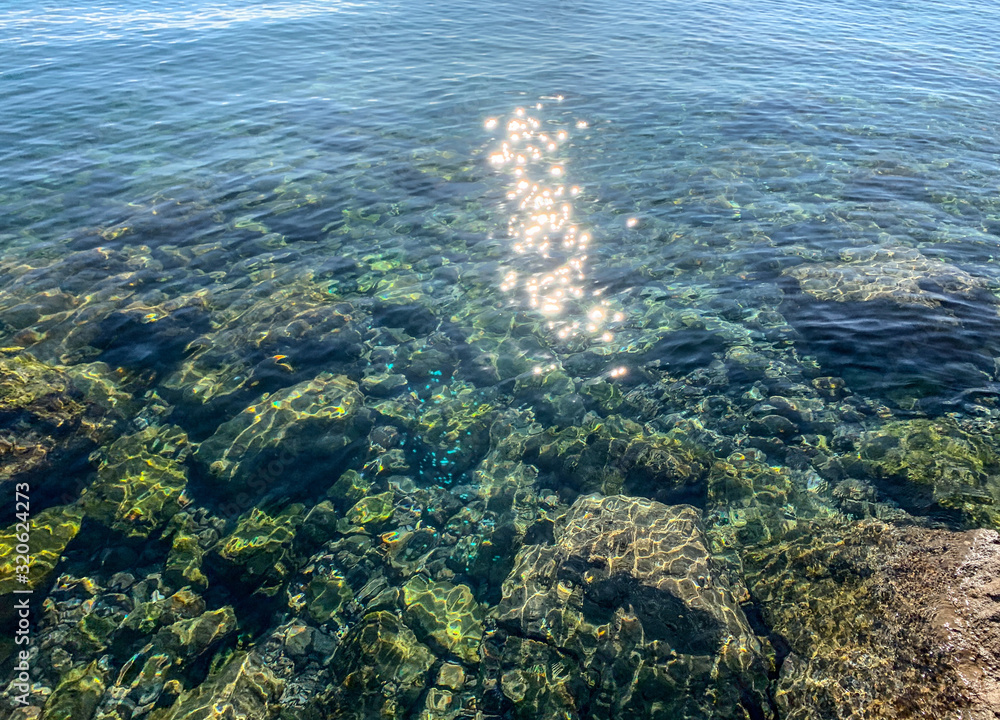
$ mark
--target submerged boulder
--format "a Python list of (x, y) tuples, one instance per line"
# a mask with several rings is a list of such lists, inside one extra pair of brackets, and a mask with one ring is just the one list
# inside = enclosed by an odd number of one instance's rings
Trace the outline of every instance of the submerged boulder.
[(376, 717), (391, 720), (408, 718), (430, 680), (430, 671), (435, 662), (435, 657), (426, 646), (419, 642), (413, 632), (394, 614), (382, 610), (368, 615), (345, 636), (334, 657), (334, 664), (337, 684), (319, 698), (316, 707), (316, 717), (343, 720), (365, 720)]
[(240, 518), (234, 530), (220, 541), (214, 549), (211, 557), (228, 581), (240, 583), (245, 587), (257, 589), (267, 596), (272, 596), (294, 571), (297, 561), (292, 545), (297, 529), (302, 524), (303, 506), (292, 505), (273, 516), (256, 508)]
[(555, 544), (527, 546), (518, 553), (515, 565), (503, 587), (503, 597), (495, 613), (498, 624), (510, 637), (501, 650), (498, 685), (520, 717), (626, 718), (721, 717), (766, 717), (767, 663), (761, 641), (755, 636), (739, 604), (746, 591), (738, 582), (731, 584), (728, 569), (709, 555), (698, 512), (690, 506), (667, 506), (655, 501), (623, 496), (591, 496), (579, 497), (555, 532)]
[(526, 444), (524, 460), (538, 466), (541, 471), (555, 473), (559, 480), (576, 491), (586, 493), (598, 491), (608, 494), (642, 489), (643, 493), (661, 499), (677, 494), (685, 495), (704, 490), (701, 486), (710, 464), (709, 454), (681, 435), (648, 431), (643, 425), (619, 416), (605, 418), (589, 415), (581, 425), (560, 429), (552, 427), (529, 438)]
[[(83, 518), (83, 512), (78, 505), (51, 507), (37, 513), (27, 522), (27, 533), (24, 523), (16, 523), (0, 531), (0, 598), (4, 603), (0, 610), (0, 621), (7, 622), (13, 615), (13, 597), (16, 590), (47, 591), (49, 582), (67, 546), (79, 532)], [(24, 565), (18, 549), (24, 547), (26, 539), (30, 545), (30, 561), (26, 572), (22, 571)]]
[[(262, 493), (279, 485), (300, 492), (308, 483), (307, 471), (319, 472), (341, 458), (349, 446), (366, 436), (370, 425), (363, 420), (367, 416), (357, 384), (345, 376), (322, 373), (314, 378), (262, 398), (219, 426), (214, 434), (203, 442), (196, 453), (196, 458), (205, 465), (216, 482), (225, 488), (236, 481), (239, 488)], [(297, 480), (292, 487), (291, 475)]]
[(435, 582), (417, 574), (403, 586), (403, 595), (408, 622), (428, 644), (467, 662), (474, 663), (479, 660), (479, 647), (483, 632), (483, 610), (475, 600), (469, 587), (463, 584), (455, 585), (448, 582)]
[(116, 421), (137, 410), (131, 396), (118, 387), (120, 379), (107, 366), (100, 363), (67, 367), (43, 363), (24, 351), (10, 356), (10, 349), (1, 349), (0, 354), (0, 480), (31, 481), (34, 494), (39, 498), (39, 492), (68, 501), (77, 495), (83, 483), (80, 477), (59, 470), (82, 463), (98, 444), (104, 442), (112, 435)]
[(138, 433), (120, 437), (96, 457), (100, 459), (99, 478), (84, 493), (82, 503), (87, 515), (130, 538), (145, 539), (168, 522), (180, 509), (183, 493), (187, 483), (187, 474), (184, 461), (190, 451), (187, 436), (178, 426), (149, 427)]
[(269, 670), (254, 653), (238, 652), (214, 675), (198, 686), (182, 694), (173, 707), (157, 717), (163, 720), (200, 720), (208, 718), (226, 718), (230, 720), (269, 720), (278, 716), (280, 709), (279, 701), (284, 690), (284, 683)]
[(859, 455), (864, 470), (879, 480), (893, 499), (913, 513), (957, 512), (967, 524), (1000, 527), (1000, 456), (986, 433), (969, 433), (949, 419), (914, 419), (886, 423), (877, 430), (867, 433), (862, 439)]
[(856, 302), (882, 300), (933, 307), (939, 306), (945, 294), (968, 296), (989, 286), (985, 279), (973, 276), (956, 266), (927, 257), (918, 250), (904, 247), (879, 247), (844, 251), (842, 263), (816, 263), (799, 265), (786, 270), (786, 274), (797, 280), (804, 292), (822, 301)]

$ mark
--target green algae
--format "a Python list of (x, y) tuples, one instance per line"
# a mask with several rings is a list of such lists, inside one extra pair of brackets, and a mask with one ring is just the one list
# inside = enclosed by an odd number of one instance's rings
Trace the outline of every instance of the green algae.
[(185, 500), (183, 495), (188, 479), (184, 461), (191, 451), (186, 433), (177, 426), (150, 427), (138, 433), (121, 437), (99, 454), (98, 480), (85, 491), (82, 498), (82, 505), (87, 515), (130, 538), (144, 539), (165, 525), (178, 511)]
[(469, 587), (465, 585), (431, 581), (418, 575), (410, 579), (403, 587), (403, 598), (406, 606), (407, 620), (425, 642), (440, 648), (466, 662), (475, 663), (479, 661), (479, 647), (483, 633), (484, 612), (475, 600)]
[(22, 564), (17, 562), (17, 547), (21, 543), (22, 529), (15, 524), (0, 532), (0, 595), (8, 595), (16, 589), (43, 589), (59, 562), (66, 547), (79, 532), (84, 514), (78, 505), (50, 507), (35, 514), (29, 520), (30, 553), (31, 561), (26, 574), (27, 582), (19, 582), (16, 568)]
[[(1000, 458), (990, 437), (965, 431), (953, 422), (946, 420), (915, 419), (890, 422), (865, 435), (859, 450), (860, 461), (866, 471), (877, 478), (904, 481), (918, 494), (916, 502), (927, 503), (919, 509), (925, 510), (932, 504), (959, 512), (968, 524), (1000, 527)], [(914, 502), (902, 494), (902, 502)]]
[(232, 533), (222, 539), (215, 551), (218, 556), (238, 569), (242, 580), (256, 586), (265, 585), (264, 592), (269, 595), (293, 572), (296, 562), (292, 547), (296, 532), (303, 519), (303, 506), (293, 505), (272, 516), (256, 508), (241, 517)]

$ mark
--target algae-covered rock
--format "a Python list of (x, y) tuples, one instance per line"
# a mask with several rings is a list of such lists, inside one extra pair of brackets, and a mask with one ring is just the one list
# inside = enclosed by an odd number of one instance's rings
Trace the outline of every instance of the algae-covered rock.
[(321, 717), (356, 720), (365, 720), (376, 717), (388, 720), (402, 720), (408, 716), (429, 681), (428, 674), (435, 660), (428, 648), (418, 641), (413, 632), (396, 616), (388, 612), (380, 611), (368, 615), (347, 634), (335, 654), (333, 664), (338, 684), (317, 702)]
[(303, 506), (293, 505), (276, 515), (272, 516), (256, 508), (241, 518), (233, 532), (221, 540), (215, 551), (219, 557), (239, 569), (242, 581), (257, 586), (262, 584), (274, 588), (288, 577), (294, 569), (295, 561), (291, 550), (296, 531), (303, 518)]
[(600, 491), (610, 495), (626, 489), (655, 497), (667, 496), (687, 486), (699, 484), (711, 463), (708, 454), (683, 438), (664, 433), (650, 432), (640, 424), (618, 416), (599, 418), (590, 414), (582, 424), (563, 429), (549, 428), (544, 432), (530, 437), (526, 445), (524, 459), (543, 470), (557, 473), (561, 481), (578, 492)]
[(349, 469), (343, 473), (327, 492), (328, 496), (348, 506), (355, 503), (365, 497), (372, 485), (371, 481), (366, 479), (354, 469)]
[(180, 690), (180, 683), (174, 676), (180, 674), (184, 669), (171, 654), (157, 651), (153, 643), (147, 643), (128, 659), (105, 694), (95, 720), (119, 720), (124, 717), (141, 716), (160, 705), (161, 696), (165, 701), (162, 706), (167, 706)]
[(228, 720), (270, 720), (278, 715), (280, 708), (279, 702), (284, 689), (284, 683), (269, 670), (254, 653), (238, 652), (221, 669), (198, 686), (181, 694), (176, 703), (156, 720), (208, 720), (214, 718), (224, 718)]
[(55, 429), (78, 422), (87, 409), (82, 394), (74, 388), (70, 377), (63, 369), (39, 361), (26, 352), (11, 356), (0, 352), (0, 416), (7, 420), (17, 414), (29, 415), (34, 422)]
[(959, 512), (969, 524), (1000, 527), (1000, 458), (988, 435), (967, 432), (948, 419), (920, 419), (890, 422), (864, 435), (858, 454), (864, 467), (870, 474), (888, 483), (887, 491), (900, 504), (914, 512), (930, 512), (937, 508)]
[(513, 703), (515, 717), (526, 718), (542, 717), (565, 718), (583, 718), (581, 705), (586, 705), (591, 693), (591, 684), (575, 658), (545, 642), (512, 635), (498, 648), (501, 673), (498, 679), (491, 679), (486, 682), (494, 686), (508, 702)]
[(189, 619), (197, 617), (205, 611), (205, 602), (200, 596), (187, 589), (182, 589), (167, 597), (150, 600), (136, 604), (122, 623), (122, 627), (143, 634), (154, 634), (160, 628), (174, 623), (182, 619)]
[(83, 493), (82, 505), (87, 515), (131, 538), (145, 539), (165, 524), (179, 510), (187, 480), (187, 473), (183, 463), (190, 451), (186, 432), (175, 426), (150, 427), (135, 434), (120, 437), (100, 454), (99, 479)]
[(393, 491), (387, 491), (382, 493), (361, 499), (345, 514), (347, 522), (355, 526), (379, 526), (392, 516), (394, 495)]
[(298, 469), (313, 462), (333, 463), (349, 445), (365, 436), (369, 428), (358, 420), (365, 413), (357, 384), (344, 376), (322, 373), (316, 377), (265, 397), (219, 427), (198, 449), (196, 456), (219, 482), (227, 484), (238, 477), (250, 483), (288, 481), (280, 475), (283, 469), (289, 476), (293, 460)]
[[(115, 638), (112, 652), (120, 658), (129, 658), (120, 668), (103, 699), (95, 720), (115, 720), (119, 718), (141, 716), (155, 708), (167, 708), (186, 683), (190, 683), (192, 669), (205, 662), (231, 638), (236, 626), (236, 616), (231, 606), (206, 612), (204, 600), (187, 590), (182, 590), (169, 597), (138, 604), (120, 625), (124, 631)], [(201, 675), (195, 669), (194, 676), (200, 679)]]
[[(29, 521), (30, 532), (25, 536), (25, 528), (15, 524), (0, 532), (0, 596), (8, 595), (15, 589), (42, 589), (57, 565), (66, 547), (79, 531), (83, 517), (83, 510), (77, 505), (67, 505), (48, 508), (32, 516)], [(31, 561), (26, 574), (27, 582), (22, 582), (17, 568), (22, 564), (17, 562), (18, 549), (25, 537), (30, 538), (30, 555)]]
[(236, 617), (232, 607), (226, 606), (217, 610), (204, 612), (200, 616), (188, 619), (181, 619), (161, 629), (156, 638), (156, 645), (177, 657), (186, 660), (199, 656), (222, 641), (236, 629)]
[(367, 394), (378, 397), (387, 397), (401, 392), (403, 388), (407, 386), (407, 380), (404, 375), (385, 372), (367, 375), (362, 379), (361, 387)]
[(407, 622), (426, 642), (458, 657), (465, 662), (474, 663), (479, 660), (479, 646), (482, 638), (484, 613), (467, 585), (432, 581), (417, 574), (402, 587)]
[(41, 720), (90, 720), (105, 690), (106, 677), (95, 659), (88, 665), (75, 668), (69, 671), (46, 702)]
[[(76, 463), (110, 435), (115, 419), (130, 408), (127, 394), (117, 388), (109, 370), (100, 364), (70, 368), (46, 364), (23, 352), (10, 356), (6, 350), (0, 350), (0, 480)], [(62, 474), (50, 472), (45, 484), (54, 483)], [(46, 492), (55, 492), (57, 488), (49, 487)]]
[(320, 624), (330, 621), (353, 596), (350, 586), (339, 572), (332, 572), (312, 578), (307, 585), (305, 591), (306, 610), (314, 621)]
[(770, 464), (762, 451), (748, 447), (714, 463), (708, 477), (709, 499), (714, 525), (712, 529), (713, 543), (732, 550), (753, 545), (784, 535), (795, 528), (801, 520), (821, 516), (829, 516), (835, 513), (823, 492), (828, 486), (811, 467), (792, 469), (786, 466)]
[(697, 511), (689, 506), (666, 506), (658, 502), (622, 496), (578, 498), (557, 530), (554, 545), (527, 546), (518, 553), (515, 566), (503, 587), (503, 597), (496, 612), (497, 621), (507, 631), (522, 638), (542, 640), (576, 662), (559, 663), (566, 695), (555, 696), (540, 686), (552, 668), (526, 674), (523, 661), (504, 669), (507, 685), (526, 697), (545, 698), (542, 706), (527, 704), (517, 711), (523, 717), (551, 716), (569, 702), (581, 717), (741, 717), (766, 712), (767, 667), (761, 643), (752, 631), (739, 603), (747, 591), (738, 583), (732, 584), (728, 568), (710, 557)]
[(208, 586), (208, 580), (202, 569), (202, 564), (205, 552), (201, 546), (197, 536), (181, 530), (174, 535), (164, 569), (164, 578), (176, 587), (190, 586), (196, 590), (205, 590)]

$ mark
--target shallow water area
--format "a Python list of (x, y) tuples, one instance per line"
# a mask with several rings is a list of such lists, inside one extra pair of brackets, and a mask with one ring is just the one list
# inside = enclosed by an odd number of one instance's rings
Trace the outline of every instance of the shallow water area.
[[(14, 0), (0, 10), (0, 163), (0, 484), (11, 502), (0, 503), (0, 703), (4, 717), (177, 720), (202, 717), (456, 720), (460, 718), (993, 718), (1000, 714), (1000, 632), (995, 587), (1000, 531), (1000, 198), (1000, 54), (992, 38), (1000, 11), (986, 3), (777, 2), (500, 4), (193, 0), (36, 5)], [(31, 599), (24, 646), (14, 602)], [(30, 571), (16, 557), (28, 524)], [(28, 487), (30, 512), (13, 502)]]

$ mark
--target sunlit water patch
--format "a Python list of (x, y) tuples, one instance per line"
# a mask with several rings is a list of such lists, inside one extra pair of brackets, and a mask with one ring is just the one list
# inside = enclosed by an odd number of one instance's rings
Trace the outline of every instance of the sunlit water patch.
[[(499, 289), (525, 301), (531, 310), (546, 319), (546, 328), (567, 344), (585, 337), (592, 343), (610, 344), (614, 339), (613, 327), (625, 320), (625, 314), (588, 279), (594, 230), (580, 224), (574, 216), (574, 201), (583, 188), (570, 184), (572, 161), (566, 151), (559, 151), (570, 139), (570, 129), (538, 119), (544, 105), (540, 102), (531, 107), (515, 109), (508, 118), (486, 120), (487, 129), (504, 128), (506, 132), (499, 146), (489, 157), (490, 164), (508, 178), (506, 196), (500, 210), (509, 212), (506, 233), (513, 256)], [(573, 127), (580, 131), (587, 127), (586, 120), (576, 120)], [(552, 99), (558, 104), (564, 98), (557, 96)]]

